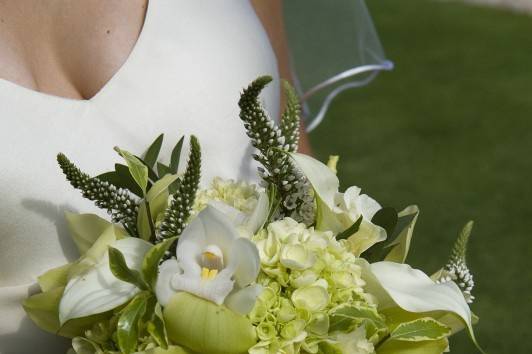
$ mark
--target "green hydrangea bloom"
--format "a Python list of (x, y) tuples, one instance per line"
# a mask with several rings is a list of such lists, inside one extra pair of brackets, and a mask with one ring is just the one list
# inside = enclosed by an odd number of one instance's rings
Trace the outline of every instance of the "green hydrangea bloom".
[[(338, 309), (348, 307), (370, 309), (380, 321), (371, 297), (364, 292), (365, 283), (361, 277), (361, 269), (356, 263), (357, 258), (347, 250), (342, 241), (337, 241), (331, 232), (319, 232), (289, 218), (272, 223), (252, 238), (259, 250), (261, 261), (261, 272), (257, 280), (265, 288), (249, 317), (256, 327), (258, 343), (249, 350), (250, 354), (291, 353), (316, 353), (333, 348), (341, 348), (346, 340), (340, 333), (351, 333), (365, 323), (363, 319), (342, 322), (336, 321), (334, 315)], [(360, 343), (349, 343), (352, 347), (368, 348), (368, 353), (372, 353), (373, 347), (364, 336), (357, 336)]]

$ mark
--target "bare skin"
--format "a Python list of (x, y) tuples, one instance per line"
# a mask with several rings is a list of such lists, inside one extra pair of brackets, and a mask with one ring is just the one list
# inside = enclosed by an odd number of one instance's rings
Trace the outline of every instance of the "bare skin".
[[(54, 95), (76, 99), (88, 99), (96, 94), (123, 64), (129, 55), (137, 40), (144, 21), (148, 0), (85, 0), (81, 1), (63, 0), (0, 0), (0, 78), (30, 89)], [(278, 59), (281, 77), (290, 78), (286, 44), (282, 22), (282, 0), (251, 0), (269, 36)], [(309, 152), (309, 146), (303, 133), (302, 150)]]

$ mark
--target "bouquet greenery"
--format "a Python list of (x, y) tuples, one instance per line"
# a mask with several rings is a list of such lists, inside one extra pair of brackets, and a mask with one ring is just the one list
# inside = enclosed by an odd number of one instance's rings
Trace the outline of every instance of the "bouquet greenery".
[(71, 185), (110, 214), (111, 222), (93, 214), (66, 214), (72, 237), (82, 256), (76, 261), (50, 270), (38, 278), (41, 292), (24, 301), (24, 307), (31, 319), (44, 330), (73, 339), (71, 353), (161, 353), (250, 354), (283, 353), (361, 354), (412, 353), (435, 354), (448, 351), (450, 335), (465, 328), (475, 343), (472, 325), (477, 319), (469, 309), (473, 279), (466, 265), (465, 251), (473, 223), (468, 223), (459, 236), (446, 265), (436, 274), (429, 276), (405, 263), (419, 210), (415, 205), (401, 211), (381, 206), (357, 187), (351, 187), (341, 194), (336, 173), (337, 157), (331, 157), (327, 165), (298, 152), (299, 105), (292, 88), (286, 83), (287, 106), (279, 125), (269, 118), (260, 105), (258, 95), (271, 79), (261, 76), (244, 90), (239, 101), (240, 117), (256, 151), (254, 157), (260, 164), (261, 184), (215, 178), (206, 189), (200, 186), (201, 152), (199, 141), (192, 135), (188, 161), (185, 168), (178, 170), (183, 138), (174, 147), (169, 164), (157, 161), (164, 136), (159, 136), (142, 157), (116, 147), (126, 164), (116, 164), (114, 170), (94, 177), (85, 174), (62, 153), (57, 156), (58, 163)]

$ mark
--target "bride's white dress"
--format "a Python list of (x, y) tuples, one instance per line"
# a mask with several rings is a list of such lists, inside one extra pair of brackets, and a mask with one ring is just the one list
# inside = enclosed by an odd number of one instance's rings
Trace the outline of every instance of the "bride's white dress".
[[(255, 174), (255, 168), (250, 157), (251, 149), (239, 118), (237, 102), (242, 88), (259, 75), (268, 74), (277, 78), (277, 66), (275, 57), (265, 32), (248, 0), (222, 1), (152, 0), (149, 4), (144, 25), (138, 40), (128, 59), (114, 76), (91, 100), (75, 100), (52, 96), (27, 89), (0, 79), (0, 114), (2, 125), (0, 132), (1, 163), (0, 172), (0, 353), (64, 353), (68, 343), (40, 330), (25, 316), (20, 303), (34, 290), (36, 279), (43, 271), (76, 259), (78, 255), (65, 227), (63, 211), (96, 212), (95, 208), (66, 182), (57, 165), (55, 157), (58, 152), (63, 152), (84, 170), (93, 175), (111, 169), (118, 159), (112, 149), (116, 145), (139, 154), (160, 132), (165, 133), (166, 143), (161, 158), (167, 159), (173, 143), (182, 135), (197, 134), (203, 149), (203, 184), (216, 175), (228, 178), (249, 178)], [(277, 79), (263, 94), (264, 105), (275, 118), (279, 113), (279, 87)]]

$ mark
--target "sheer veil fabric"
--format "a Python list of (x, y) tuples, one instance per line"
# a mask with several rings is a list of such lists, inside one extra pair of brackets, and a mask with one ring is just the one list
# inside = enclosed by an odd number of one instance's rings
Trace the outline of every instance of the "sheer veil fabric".
[(284, 2), (285, 17), (285, 26), (289, 43), (292, 68), (295, 75), (294, 80), (303, 102), (303, 113), (307, 130), (311, 131), (321, 123), (332, 100), (344, 90), (363, 86), (371, 82), (380, 72), (393, 69), (393, 63), (387, 60), (383, 49), (364, 0), (288, 0)]

